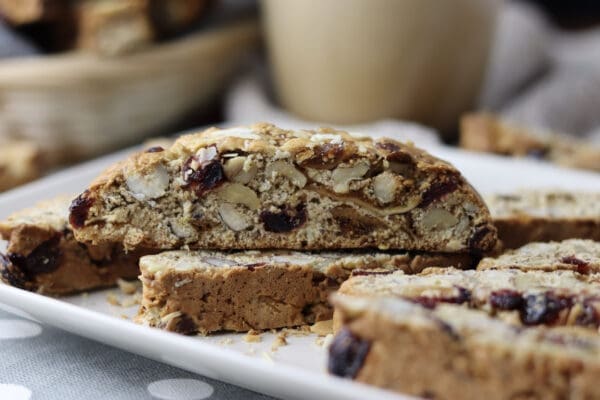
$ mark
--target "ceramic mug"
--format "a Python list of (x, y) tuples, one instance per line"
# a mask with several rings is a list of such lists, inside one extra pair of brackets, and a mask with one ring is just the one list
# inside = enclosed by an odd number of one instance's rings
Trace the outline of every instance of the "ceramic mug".
[(331, 123), (352, 124), (390, 117), (416, 121), (447, 131), (456, 127), (459, 116), (474, 104), (483, 79), (493, 36), (500, 0), (262, 0), (263, 20), (277, 97), (284, 107), (303, 118)]

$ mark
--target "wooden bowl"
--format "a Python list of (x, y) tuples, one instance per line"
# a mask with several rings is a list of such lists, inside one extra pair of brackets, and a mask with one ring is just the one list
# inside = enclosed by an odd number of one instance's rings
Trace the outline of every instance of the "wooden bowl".
[(47, 151), (50, 162), (68, 162), (102, 153), (136, 141), (174, 123), (178, 118), (210, 101), (223, 87), (239, 62), (258, 43), (259, 31), (257, 20), (241, 21), (206, 32), (202, 32), (168, 43), (157, 45), (145, 51), (118, 58), (100, 58), (92, 54), (70, 53), (44, 57), (13, 59), (0, 62), (0, 138), (23, 138), (36, 140)]

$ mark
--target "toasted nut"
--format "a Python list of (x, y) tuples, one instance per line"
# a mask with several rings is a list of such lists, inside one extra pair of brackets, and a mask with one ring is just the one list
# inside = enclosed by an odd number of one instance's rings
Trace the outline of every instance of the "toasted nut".
[(274, 174), (278, 174), (283, 176), (287, 178), (296, 186), (300, 188), (305, 186), (307, 182), (306, 176), (291, 164), (288, 162), (281, 160), (270, 163), (265, 170), (266, 177), (270, 177)]
[(227, 203), (223, 203), (219, 205), (218, 212), (224, 224), (234, 231), (241, 231), (251, 226), (251, 222), (250, 217), (238, 211), (233, 204)]
[(185, 238), (190, 237), (195, 234), (195, 229), (190, 225), (183, 221), (174, 218), (168, 221), (172, 232), (179, 238)]
[(434, 208), (429, 210), (423, 215), (421, 223), (424, 228), (428, 230), (439, 229), (447, 229), (454, 226), (459, 222), (458, 218), (448, 211), (444, 209), (438, 208)]
[(373, 180), (373, 187), (374, 193), (377, 198), (381, 204), (386, 204), (392, 202), (395, 198), (398, 185), (397, 179), (395, 175), (391, 173), (386, 171), (376, 176)]
[(246, 184), (252, 180), (255, 176), (257, 172), (257, 167), (253, 164), (249, 158), (240, 156), (229, 159), (225, 162), (224, 167), (224, 171), (227, 178), (231, 181), (239, 183)]
[(352, 180), (360, 179), (367, 173), (369, 169), (369, 165), (366, 163), (358, 163), (350, 167), (338, 167), (332, 172), (333, 188), (334, 192), (339, 193), (348, 193), (349, 189), (349, 185)]
[(251, 189), (241, 184), (237, 183), (230, 183), (225, 185), (224, 185), (218, 190), (217, 194), (219, 198), (227, 202), (235, 204), (242, 204), (253, 210), (258, 209), (260, 205), (260, 201), (257, 196), (255, 192)]
[(135, 198), (140, 201), (158, 198), (164, 195), (169, 185), (169, 174), (165, 166), (161, 164), (157, 164), (152, 170), (144, 172), (134, 172), (126, 177), (126, 182), (128, 189)]

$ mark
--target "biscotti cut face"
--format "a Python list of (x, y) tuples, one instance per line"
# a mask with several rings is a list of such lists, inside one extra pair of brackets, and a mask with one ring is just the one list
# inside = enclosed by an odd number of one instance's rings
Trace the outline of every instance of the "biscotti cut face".
[(297, 326), (332, 318), (332, 310), (328, 303), (328, 297), (354, 270), (363, 273), (370, 270), (402, 269), (409, 271), (415, 257), (408, 254), (390, 255), (381, 253), (370, 255), (339, 253), (305, 253), (285, 251), (253, 251), (230, 253), (203, 251), (173, 251), (140, 258), (141, 279), (143, 284), (143, 298), (138, 321), (144, 324), (186, 334), (206, 333), (224, 330), (233, 331), (245, 331)]
[(441, 305), (433, 310), (396, 298), (362, 298), (337, 295), (333, 299), (336, 311), (341, 317), (343, 324), (329, 348), (328, 368), (331, 374), (396, 391), (438, 400), (451, 399), (481, 400), (528, 399), (600, 399), (600, 388), (596, 382), (600, 373), (600, 337), (594, 332), (578, 328), (553, 328), (539, 327), (523, 329), (490, 317), (486, 313), (450, 305)]
[(570, 239), (560, 242), (538, 243), (531, 243), (518, 249), (508, 251), (496, 257), (486, 257), (479, 262), (477, 269), (519, 269), (525, 271), (539, 270), (544, 271), (570, 270), (585, 274), (593, 274), (600, 273), (600, 242), (590, 240)]
[(576, 192), (529, 190), (508, 194), (497, 194), (485, 198), (497, 228), (499, 238), (504, 248), (516, 248), (532, 242), (558, 241), (573, 238), (588, 239), (600, 241), (600, 192)]
[(138, 154), (109, 169), (72, 203), (70, 220), (78, 240), (91, 244), (122, 243), (126, 249), (143, 248), (174, 249), (184, 246), (194, 249), (259, 249), (272, 248), (305, 249), (379, 248), (447, 252), (479, 252), (491, 249), (496, 242), (496, 232), (485, 205), (479, 196), (454, 167), (411, 145), (384, 139), (377, 141), (356, 138), (344, 132), (328, 129), (317, 131), (287, 131), (264, 123), (249, 128), (215, 129), (180, 137), (169, 150)]
[(597, 330), (600, 325), (600, 274), (585, 275), (572, 271), (558, 271), (551, 273), (540, 271), (524, 271), (512, 269), (499, 270), (463, 271), (452, 268), (429, 268), (418, 275), (407, 275), (400, 271), (364, 271), (358, 276), (354, 276), (342, 284), (339, 293), (350, 296), (369, 297), (397, 297), (431, 308), (447, 303), (461, 305), (466, 308), (479, 309), (513, 324), (526, 326), (543, 325), (574, 325)]
[(118, 278), (133, 279), (140, 273), (136, 263), (140, 255), (134, 253), (126, 254), (116, 246), (109, 246), (102, 248), (84, 246), (75, 240), (67, 220), (70, 201), (73, 197), (62, 197), (41, 203), (34, 207), (15, 213), (0, 223), (0, 234), (8, 243), (6, 255), (0, 255), (0, 279), (9, 285), (46, 294), (61, 295), (115, 285)]

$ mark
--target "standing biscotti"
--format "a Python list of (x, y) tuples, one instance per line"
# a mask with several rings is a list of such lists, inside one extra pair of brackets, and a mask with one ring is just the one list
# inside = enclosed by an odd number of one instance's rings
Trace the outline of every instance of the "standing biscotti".
[(433, 309), (428, 309), (401, 299), (350, 297), (339, 295), (334, 297), (335, 311), (341, 316), (342, 326), (338, 331), (329, 349), (328, 368), (332, 374), (408, 394), (441, 400), (460, 399), (470, 400), (541, 399), (600, 399), (600, 386), (596, 383), (600, 372), (600, 337), (594, 332), (578, 328), (554, 328), (538, 327), (523, 329), (490, 317), (486, 313), (453, 305), (443, 304)]
[(486, 201), (498, 230), (498, 236), (504, 248), (516, 248), (532, 242), (558, 241), (573, 238), (588, 239), (600, 241), (600, 192), (572, 192), (529, 190), (508, 194), (499, 194), (487, 197)]
[(71, 197), (60, 197), (37, 205), (9, 216), (5, 221), (0, 222), (0, 234), (8, 243), (6, 255), (0, 255), (0, 279), (10, 285), (46, 294), (61, 295), (115, 285), (118, 278), (135, 279), (139, 273), (137, 263), (140, 253), (125, 254), (118, 246), (91, 247), (80, 244), (74, 238), (67, 219)]
[(225, 249), (262, 249), (267, 248), (312, 249), (370, 248), (452, 252), (479, 252), (491, 249), (495, 244), (496, 232), (486, 207), (481, 198), (454, 167), (409, 144), (403, 144), (389, 139), (373, 140), (355, 137), (340, 131), (325, 129), (317, 132), (284, 130), (268, 124), (259, 124), (248, 128), (214, 129), (182, 137), (170, 148), (163, 151), (138, 154), (109, 169), (72, 203), (70, 218), (77, 240), (93, 244), (121, 244), (127, 249), (139, 248), (172, 249), (179, 247)]

